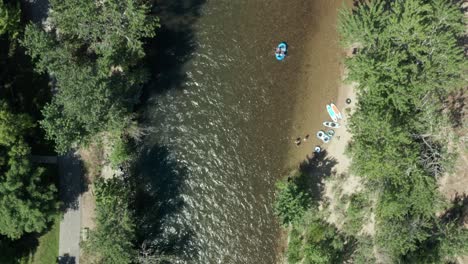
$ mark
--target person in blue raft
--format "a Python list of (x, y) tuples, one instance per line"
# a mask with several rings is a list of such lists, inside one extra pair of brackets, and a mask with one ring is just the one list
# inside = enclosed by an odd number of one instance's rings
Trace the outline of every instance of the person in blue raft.
[(283, 42), (279, 43), (275, 50), (275, 56), (277, 60), (281, 61), (286, 57), (287, 53), (287, 46), (286, 42)]

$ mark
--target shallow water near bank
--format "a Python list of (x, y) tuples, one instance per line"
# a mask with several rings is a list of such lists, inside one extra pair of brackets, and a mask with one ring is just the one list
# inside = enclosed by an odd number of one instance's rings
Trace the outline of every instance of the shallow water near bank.
[[(176, 1), (164, 0), (158, 2), (156, 10), (161, 19), (162, 27), (157, 40), (150, 48), (149, 61), (157, 61), (152, 70), (152, 81), (145, 91), (145, 124), (152, 129), (146, 140), (141, 159), (140, 173), (148, 190), (152, 193), (147, 200), (153, 202), (153, 216), (141, 221), (153, 224), (157, 227), (145, 234), (158, 249), (187, 263), (276, 263), (279, 226), (274, 217), (272, 206), (275, 189), (275, 181), (287, 171), (293, 135), (314, 128), (311, 123), (317, 123), (325, 114), (312, 114), (307, 118), (309, 125), (297, 124), (297, 105), (307, 104), (302, 97), (320, 102), (318, 98), (309, 98), (311, 93), (332, 99), (336, 90), (335, 83), (340, 83), (337, 61), (337, 44), (323, 45), (313, 52), (319, 66), (315, 66), (309, 54), (313, 39), (329, 35), (317, 19), (335, 13), (340, 1), (302, 1), (218, 0), (206, 1), (196, 0)], [(289, 55), (285, 61), (279, 62), (274, 59), (274, 48), (281, 40), (289, 43)], [(321, 82), (311, 86), (307, 83), (314, 73)]]

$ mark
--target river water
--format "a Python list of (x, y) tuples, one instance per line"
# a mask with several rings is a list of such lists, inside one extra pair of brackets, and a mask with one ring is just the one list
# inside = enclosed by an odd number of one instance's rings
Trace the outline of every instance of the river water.
[[(155, 225), (155, 229), (148, 228), (144, 236), (162, 252), (175, 256), (182, 263), (276, 263), (277, 257), (279, 227), (272, 210), (276, 180), (285, 174), (284, 166), (288, 149), (292, 143), (289, 133), (294, 120), (295, 104), (300, 95), (298, 74), (302, 72), (307, 44), (314, 32), (314, 16), (324, 8), (336, 8), (339, 4), (328, 5), (329, 0), (316, 1), (310, 0), (264, 0), (158, 0), (155, 11), (161, 19), (162, 28), (148, 55), (152, 70), (152, 81), (145, 92), (144, 119), (151, 132), (145, 140), (141, 166), (142, 180), (153, 193), (145, 197), (155, 205), (145, 211), (154, 215), (143, 220)], [(283, 62), (275, 61), (273, 48), (281, 41), (288, 41), (290, 56)]]

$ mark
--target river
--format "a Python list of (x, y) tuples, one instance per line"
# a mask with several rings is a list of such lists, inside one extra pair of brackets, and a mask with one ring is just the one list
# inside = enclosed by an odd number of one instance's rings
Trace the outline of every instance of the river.
[[(321, 12), (333, 12), (340, 4), (336, 1), (272, 0), (268, 1), (256, 0), (158, 0), (155, 11), (161, 19), (162, 26), (156, 40), (149, 48), (148, 63), (152, 65), (152, 80), (144, 92), (144, 123), (151, 131), (145, 140), (140, 169), (142, 182), (149, 191), (146, 201), (152, 205), (145, 207), (140, 225), (152, 225), (142, 235), (161, 252), (176, 256), (180, 263), (277, 263), (279, 227), (272, 208), (276, 180), (285, 174), (288, 151), (292, 146), (291, 130), (294, 126), (297, 103), (304, 89), (301, 79), (304, 72), (304, 56), (317, 29), (316, 16)], [(289, 55), (285, 61), (279, 62), (274, 59), (274, 48), (281, 40), (289, 43)]]

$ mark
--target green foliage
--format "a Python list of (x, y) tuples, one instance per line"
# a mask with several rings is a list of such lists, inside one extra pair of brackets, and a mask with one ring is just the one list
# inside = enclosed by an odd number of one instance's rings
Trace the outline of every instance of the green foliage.
[(40, 122), (41, 125), (47, 133), (46, 135), (48, 140), (54, 140), (56, 144), (55, 148), (58, 153), (65, 153), (72, 145), (75, 141), (82, 142), (85, 140), (86, 131), (81, 127), (79, 123), (75, 122), (71, 117), (64, 115), (62, 108), (53, 102), (45, 106), (42, 112), (46, 118)]
[(61, 217), (57, 216), (54, 220), (54, 222), (50, 229), (45, 234), (41, 235), (38, 239), (38, 247), (34, 251), (34, 252), (31, 256), (32, 260), (32, 264), (48, 264), (55, 263), (59, 255), (58, 253), (59, 249), (59, 243), (60, 225)]
[(290, 240), (287, 253), (289, 263), (308, 263), (312, 264), (327, 263), (341, 263), (345, 246), (345, 238), (338, 232), (336, 228), (322, 220), (311, 212), (308, 212), (306, 216), (294, 226), (290, 234)]
[(348, 249), (345, 245), (346, 240), (344, 236), (338, 232), (334, 226), (330, 225), (323, 220), (320, 212), (306, 192), (301, 189), (301, 174), (287, 181), (281, 181), (277, 183), (278, 191), (275, 204), (275, 213), (280, 219), (283, 226), (290, 226), (290, 232), (287, 253), (288, 263), (342, 263)]
[(137, 253), (133, 244), (135, 240), (135, 220), (132, 211), (129, 206), (129, 202), (131, 199), (131, 191), (128, 185), (122, 179), (114, 178), (107, 180), (100, 178), (94, 184), (96, 199), (96, 228), (90, 232), (89, 238), (84, 244), (84, 249), (92, 256), (96, 259), (96, 263), (104, 263), (127, 264), (132, 262), (135, 258)]
[(53, 30), (46, 32), (34, 25), (27, 26), (22, 44), (35, 62), (37, 72), (47, 72), (55, 79), (58, 91), (50, 104), (43, 110), (44, 120), (40, 123), (46, 131), (48, 138), (55, 141), (58, 152), (63, 153), (76, 144), (86, 143), (95, 135), (101, 132), (117, 131), (121, 132), (129, 122), (133, 106), (137, 103), (142, 84), (147, 80), (147, 73), (138, 63), (144, 55), (142, 39), (155, 36), (155, 29), (159, 26), (157, 18), (149, 13), (150, 7), (140, 0), (110, 1), (98, 2), (91, 0), (81, 1), (73, 0), (71, 1), (51, 1), (51, 12), (50, 19)]
[(437, 240), (439, 243), (438, 248), (440, 256), (447, 258), (454, 259), (455, 257), (468, 254), (468, 230), (462, 226), (452, 222), (441, 224), (438, 227), (439, 232), (438, 233)]
[(351, 263), (359, 264), (376, 263), (378, 263), (377, 262), (374, 255), (374, 246), (373, 242), (372, 237), (364, 236), (363, 237), (359, 237), (354, 246), (355, 248), (351, 256), (352, 261)]
[(387, 14), (384, 9), (385, 5), (385, 1), (381, 0), (376, 0), (370, 5), (360, 5), (358, 10), (354, 10), (351, 16), (350, 11), (345, 8), (342, 8), (339, 13), (339, 24), (338, 29), (340, 34), (347, 45), (354, 43), (359, 43), (366, 46), (375, 42), (379, 35), (380, 29), (385, 22)]
[(155, 37), (155, 28), (159, 27), (158, 20), (156, 17), (148, 15), (151, 7), (145, 4), (146, 1), (138, 0), (114, 0), (97, 2), (89, 0), (84, 1), (80, 0), (71, 0), (67, 1), (51, 0), (52, 11), (51, 16), (53, 22), (67, 38), (77, 38), (88, 44), (90, 49), (110, 63), (124, 64), (128, 64), (128, 60), (133, 61), (144, 56), (143, 45), (142, 38)]
[(301, 191), (295, 183), (291, 181), (285, 182), (279, 181), (277, 185), (278, 192), (275, 204), (275, 211), (276, 215), (280, 218), (281, 223), (286, 226), (295, 221), (299, 219), (303, 216), (307, 209), (311, 205), (311, 201), (309, 197), (305, 192)]
[(443, 173), (451, 154), (442, 146), (446, 145), (446, 135), (440, 135), (439, 131), (446, 119), (442, 115), (442, 102), (449, 92), (462, 86), (463, 78), (466, 65), (462, 47), (458, 45), (457, 38), (464, 33), (463, 13), (451, 1), (439, 0), (398, 0), (394, 1), (377, 0), (360, 2), (352, 11), (342, 10), (340, 14), (339, 30), (345, 44), (359, 47), (356, 55), (346, 60), (346, 65), (350, 71), (347, 79), (358, 83), (358, 100), (357, 108), (350, 121), (350, 127), (353, 137), (349, 150), (353, 159), (352, 170), (363, 177), (369, 186), (374, 186), (379, 193), (376, 215), (377, 227), (376, 244), (395, 260), (407, 255), (416, 255), (423, 249), (423, 245), (435, 245), (431, 241), (438, 237), (435, 231), (440, 219), (435, 218), (435, 213), (441, 208), (442, 200), (437, 191), (436, 177)]
[(300, 263), (303, 257), (302, 254), (303, 248), (302, 250), (303, 244), (303, 242), (301, 237), (301, 233), (298, 229), (293, 228), (289, 234), (289, 239), (287, 251), (287, 255), (288, 263)]
[(40, 232), (44, 230), (49, 222), (53, 221), (58, 205), (55, 196), (57, 191), (54, 185), (46, 182), (43, 168), (35, 168), (29, 160), (30, 152), (30, 148), (25, 141), (25, 137), (28, 132), (33, 126), (31, 119), (27, 116), (23, 114), (12, 114), (6, 104), (0, 101), (0, 216), (0, 233), (12, 239), (19, 239), (24, 233)]
[(127, 140), (120, 137), (114, 141), (113, 144), (113, 148), (109, 158), (111, 165), (115, 168), (124, 163), (130, 161), (133, 157), (132, 151)]
[(438, 224), (436, 229), (434, 231), (434, 235), (420, 246), (420, 250), (411, 253), (402, 258), (412, 263), (442, 263), (450, 261), (456, 262), (456, 257), (468, 254), (468, 230), (462, 226), (452, 222), (448, 222), (450, 223)]
[(2, 0), (0, 2), (0, 35), (7, 34), (10, 40), (15, 40), (18, 36), (21, 29), (20, 21), (21, 17), (20, 3), (17, 2), (16, 6), (11, 4), (6, 3)]
[(29, 116), (25, 114), (16, 114), (12, 113), (8, 106), (6, 102), (0, 100), (0, 144), (2, 145), (9, 146), (16, 142), (18, 138), (26, 134), (29, 129), (33, 128), (34, 124)]
[(363, 223), (367, 222), (368, 220), (371, 203), (368, 198), (366, 193), (360, 192), (351, 196), (350, 203), (347, 209), (345, 222), (343, 226), (343, 229), (347, 234), (356, 236), (360, 232), (362, 228)]

